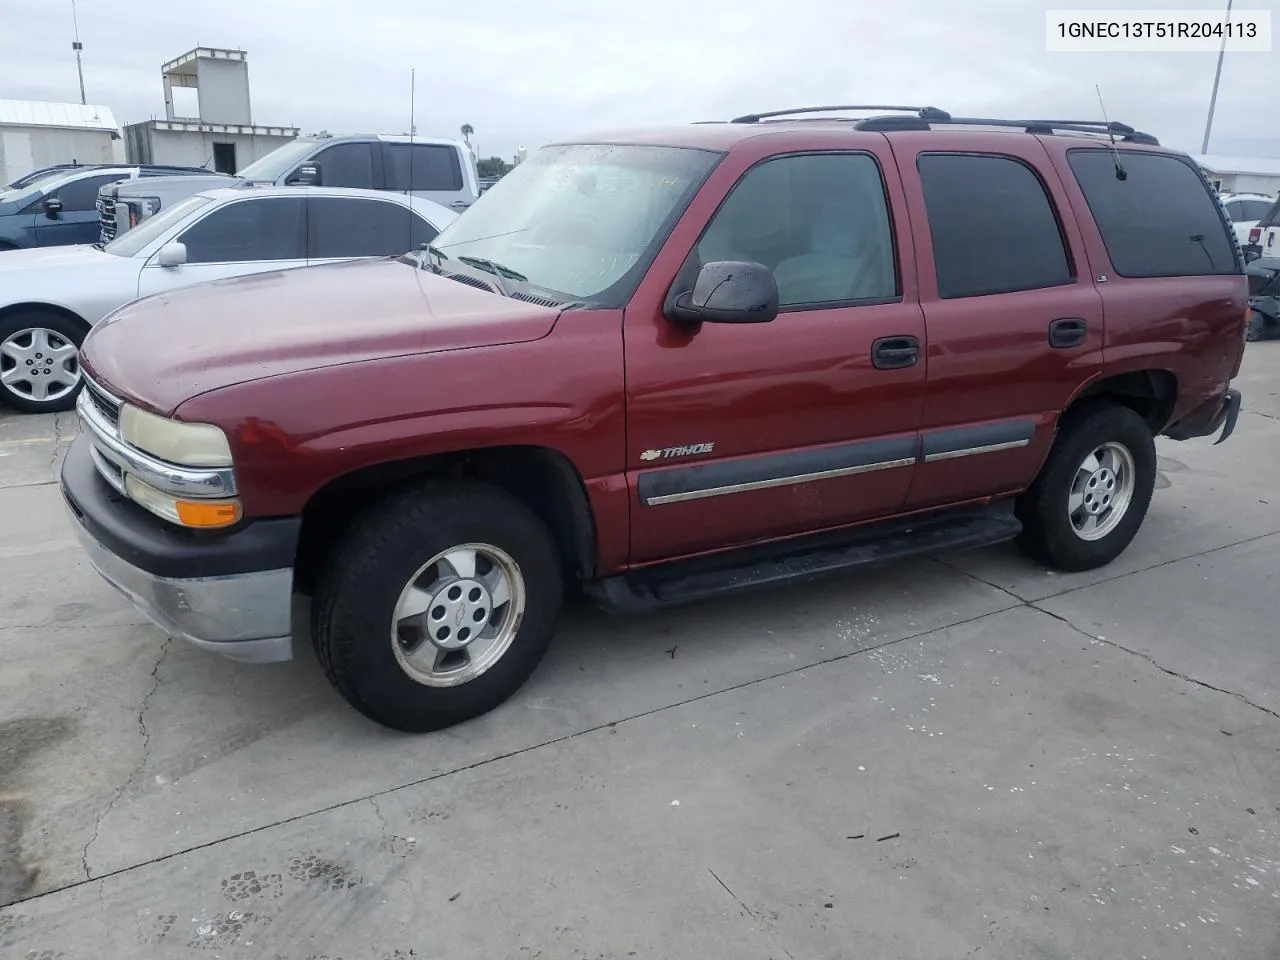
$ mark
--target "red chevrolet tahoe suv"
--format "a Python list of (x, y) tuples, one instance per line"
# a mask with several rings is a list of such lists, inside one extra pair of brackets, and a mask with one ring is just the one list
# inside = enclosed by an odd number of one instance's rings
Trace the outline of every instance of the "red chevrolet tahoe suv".
[(526, 681), (549, 645), (566, 588), (575, 584), (613, 611), (643, 610), (923, 554), (1014, 540), (1034, 559), (1066, 571), (1099, 567), (1123, 552), (1145, 518), (1157, 474), (1154, 440), (1231, 434), (1241, 398), (1230, 386), (1243, 356), (1248, 293), (1241, 256), (1211, 188), (1191, 159), (1122, 124), (961, 119), (936, 109), (826, 107), (587, 138), (544, 147), (497, 184), (428, 247), (394, 259), (293, 270), (207, 284), (134, 302), (94, 329), (83, 344), (82, 432), (66, 456), (61, 483), (74, 525), (95, 568), (165, 630), (235, 659), (266, 662), (292, 656), (291, 597), (311, 596), (313, 643), (327, 676), (352, 706), (383, 725), (414, 732), (443, 727), (494, 709)]

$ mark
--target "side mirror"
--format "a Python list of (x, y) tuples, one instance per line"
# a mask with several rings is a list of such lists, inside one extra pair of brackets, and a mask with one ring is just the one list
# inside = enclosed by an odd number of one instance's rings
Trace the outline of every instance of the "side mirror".
[(666, 314), (673, 320), (688, 322), (751, 323), (771, 322), (779, 313), (779, 292), (773, 272), (760, 263), (747, 261), (718, 261), (704, 264), (700, 270), (692, 292), (680, 293), (670, 304)]
[(185, 264), (187, 260), (187, 251), (184, 243), (173, 241), (164, 245), (159, 251), (157, 257), (158, 264), (163, 267), (175, 267)]
[(321, 185), (321, 165), (317, 162), (308, 162), (300, 165), (288, 179), (287, 183), (291, 185)]
[(62, 201), (56, 197), (48, 197), (43, 202), (43, 208), (48, 219), (57, 220), (62, 212), (63, 206)]

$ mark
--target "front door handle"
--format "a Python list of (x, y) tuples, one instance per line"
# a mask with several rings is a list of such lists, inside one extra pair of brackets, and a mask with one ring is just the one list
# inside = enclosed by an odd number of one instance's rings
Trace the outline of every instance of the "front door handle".
[(872, 346), (872, 363), (878, 369), (900, 369), (915, 365), (919, 358), (919, 339), (913, 336), (893, 336), (877, 339)]
[(1085, 341), (1088, 332), (1086, 322), (1078, 318), (1062, 318), (1053, 321), (1049, 326), (1049, 342), (1051, 347), (1059, 349), (1077, 346)]

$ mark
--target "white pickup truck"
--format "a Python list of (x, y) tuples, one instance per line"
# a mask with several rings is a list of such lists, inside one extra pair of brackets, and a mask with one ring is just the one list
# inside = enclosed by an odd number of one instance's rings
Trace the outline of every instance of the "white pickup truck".
[(319, 135), (296, 138), (231, 176), (215, 173), (165, 178), (165, 184), (124, 182), (105, 185), (98, 193), (100, 243), (106, 244), (162, 209), (203, 190), (242, 185), (309, 185), (371, 189), (409, 194), (438, 203), (459, 213), (473, 203), (481, 193), (474, 155), (464, 141), (376, 135), (329, 136)]

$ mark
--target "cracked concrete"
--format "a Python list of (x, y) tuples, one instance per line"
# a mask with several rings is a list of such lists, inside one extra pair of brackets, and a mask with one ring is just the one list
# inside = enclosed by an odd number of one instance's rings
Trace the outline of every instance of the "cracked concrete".
[(92, 879), (93, 874), (89, 861), (91, 849), (98, 839), (102, 823), (107, 818), (128, 789), (146, 768), (150, 753), (151, 735), (146, 723), (146, 712), (151, 699), (160, 684), (159, 669), (169, 651), (174, 638), (167, 638), (163, 644), (150, 674), (152, 685), (142, 699), (137, 718), (137, 722), (142, 742), (142, 750), (137, 766), (127, 780), (123, 783), (99, 816), (95, 818), (92, 837), (86, 842), (82, 855), (82, 865), (86, 879)]
[(19, 752), (1, 750), (0, 895), (0, 955), (305, 958), (512, 957), (832, 957), (848, 955), (983, 958), (1134, 956), (1273, 960), (1280, 948), (1280, 661), (1274, 625), (1279, 552), (1280, 342), (1250, 345), (1241, 379), (1246, 411), (1231, 442), (1159, 443), (1163, 479), (1145, 529), (1119, 562), (1087, 575), (1051, 575), (1003, 547), (621, 623), (574, 606), (540, 671), (517, 697), (493, 714), (437, 735), (409, 738), (371, 726), (336, 698), (305, 649), (295, 663), (252, 667), (214, 659), (150, 628), (82, 563), (63, 523), (47, 467), (69, 425), (0, 422), (0, 485), (0, 719)]

